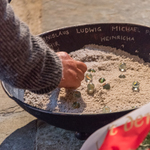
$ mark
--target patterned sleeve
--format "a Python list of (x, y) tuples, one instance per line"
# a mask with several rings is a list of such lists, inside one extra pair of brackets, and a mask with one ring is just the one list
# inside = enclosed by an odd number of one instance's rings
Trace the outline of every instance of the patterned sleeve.
[(49, 92), (57, 87), (61, 79), (62, 75), (62, 65), (60, 60), (54, 51), (49, 48), (41, 38), (37, 36), (33, 36), (30, 32), (28, 26), (17, 18), (7, 0), (0, 0), (0, 79), (9, 84), (15, 87), (23, 89), (27, 89), (40, 94)]

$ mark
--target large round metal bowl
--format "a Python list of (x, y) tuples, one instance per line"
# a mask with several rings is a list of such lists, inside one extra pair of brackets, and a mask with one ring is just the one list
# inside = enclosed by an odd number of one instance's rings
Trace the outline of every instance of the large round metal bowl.
[[(69, 27), (47, 32), (40, 35), (49, 46), (56, 51), (64, 51), (69, 52), (77, 50), (82, 48), (88, 44), (93, 44), (113, 47), (117, 49), (121, 49), (134, 55), (138, 55), (139, 57), (144, 59), (144, 61), (149, 62), (150, 60), (150, 28), (144, 26), (132, 24), (122, 24), (113, 23), (109, 24), (93, 24), (77, 26)], [(31, 106), (25, 103), (23, 98), (24, 90), (14, 88), (7, 84), (2, 81), (2, 85), (5, 91), (9, 96), (11, 98), (17, 103), (25, 110), (32, 115), (52, 125), (65, 129), (80, 132), (92, 133), (101, 127), (132, 111), (134, 109), (124, 111), (108, 113), (104, 114), (93, 114), (71, 113), (58, 113), (42, 110)]]

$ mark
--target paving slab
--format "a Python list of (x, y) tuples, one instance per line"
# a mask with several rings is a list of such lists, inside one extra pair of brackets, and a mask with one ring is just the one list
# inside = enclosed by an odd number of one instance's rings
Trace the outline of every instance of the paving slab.
[[(24, 120), (24, 124), (17, 121), (21, 120), (23, 121), (23, 119), (21, 119), (21, 117), (25, 118), (25, 116), (21, 114), (19, 114), (19, 117), (14, 116), (14, 119), (12, 116), (11, 118), (15, 120), (5, 120), (5, 122), (4, 122), (2, 127), (0, 124), (0, 131), (3, 133), (0, 133), (1, 138), (2, 137), (6, 136), (5, 140), (1, 143), (0, 148), (0, 150), (33, 150), (35, 149), (36, 141), (36, 125), (37, 121), (36, 120), (34, 121), (30, 120), (28, 124), (26, 124), (27, 120)], [(22, 126), (15, 128), (14, 123), (14, 121), (20, 125), (22, 124)], [(14, 132), (10, 133), (8, 132), (11, 131), (14, 129)], [(10, 131), (8, 128), (9, 126), (10, 127)]]
[(53, 1), (54, 0), (42, 0), (43, 9), (42, 10), (42, 23), (41, 27), (43, 32), (67, 26), (71, 26), (83, 24), (102, 23), (133, 23), (150, 26), (150, 18), (149, 20), (150, 12), (150, 1), (142, 0), (125, 0), (127, 1), (119, 0), (81, 0), (70, 0), (72, 1), (66, 0), (60, 0), (62, 1), (57, 0)]
[(78, 140), (75, 136), (74, 132), (66, 130), (59, 128), (56, 127), (43, 122), (43, 121), (38, 120), (37, 126), (36, 141), (36, 150), (79, 150), (84, 142), (85, 141)]
[(19, 17), (21, 21), (23, 21), (29, 26), (31, 33), (36, 34), (40, 34), (42, 32), (41, 23), (41, 19), (42, 15), (41, 17), (42, 9), (42, 0), (20, 0), (22, 1), (18, 0), (12, 0), (11, 3), (10, 3), (15, 13), (15, 15)]

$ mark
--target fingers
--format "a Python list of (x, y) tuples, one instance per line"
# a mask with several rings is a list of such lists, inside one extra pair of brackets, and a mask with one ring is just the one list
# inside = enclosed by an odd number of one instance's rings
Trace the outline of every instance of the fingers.
[[(84, 74), (87, 69), (87, 66), (82, 62), (77, 61), (74, 61), (69, 63), (71, 65), (70, 68), (75, 71), (76, 75), (77, 79), (78, 78), (80, 82), (84, 79)], [(72, 73), (73, 75), (73, 72)]]
[(71, 70), (69, 71), (73, 71), (69, 74), (75, 74), (73, 75), (77, 74), (76, 75), (81, 82), (84, 78), (84, 73), (86, 72), (87, 68), (87, 66), (82, 62), (77, 61), (73, 60), (67, 60), (67, 65), (70, 67), (67, 67)]
[(62, 59), (73, 59), (69, 56), (71, 55), (67, 55), (69, 54), (65, 52), (57, 52), (56, 54)]
[(60, 52), (56, 53), (61, 60), (62, 61), (63, 69), (63, 75), (62, 79), (59, 84), (58, 86), (61, 88), (62, 87), (64, 87), (68, 89), (74, 89), (78, 88), (81, 84), (81, 82), (84, 78), (84, 73), (86, 72), (87, 68), (87, 67), (83, 62), (77, 61), (72, 58), (65, 52)]
[(72, 85), (74, 86), (69, 87), (71, 86), (67, 86), (66, 89), (69, 89), (74, 90), (81, 86), (81, 81), (80, 80), (76, 80), (76, 82)]
[(80, 69), (84, 74), (86, 72), (87, 68), (86, 64), (82, 63), (84, 62), (76, 61), (65, 52), (58, 52), (56, 53), (61, 59), (65, 59), (74, 60), (75, 61), (78, 69)]
[(84, 73), (79, 69), (77, 69), (77, 76), (80, 82), (81, 81), (84, 79)]
[(87, 68), (86, 64), (82, 62), (78, 61), (76, 61), (77, 68), (80, 69), (84, 74), (86, 72)]

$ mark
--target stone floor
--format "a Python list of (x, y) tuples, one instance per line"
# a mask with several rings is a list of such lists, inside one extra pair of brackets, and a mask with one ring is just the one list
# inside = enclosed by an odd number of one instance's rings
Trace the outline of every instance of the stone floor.
[[(15, 12), (20, 18), (22, 20), (28, 24), (33, 34), (39, 34), (46, 31), (55, 29), (67, 26), (72, 26), (82, 24), (102, 23), (119, 22), (130, 23), (134, 23), (142, 25), (150, 26), (150, 0), (112, 0), (60, 0), (23, 0), (19, 1), (13, 0), (11, 4)], [(12, 100), (7, 96), (0, 85), (0, 146), (0, 150), (64, 150), (79, 150), (82, 145), (84, 141), (80, 141), (75, 138), (73, 132), (67, 131), (47, 124), (37, 119), (29, 114), (21, 108)]]

